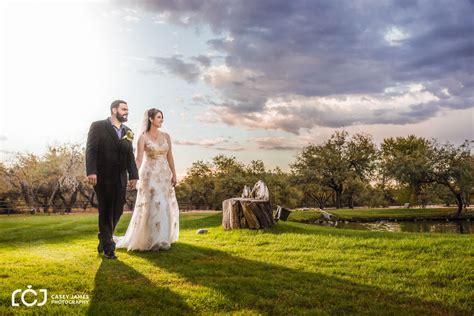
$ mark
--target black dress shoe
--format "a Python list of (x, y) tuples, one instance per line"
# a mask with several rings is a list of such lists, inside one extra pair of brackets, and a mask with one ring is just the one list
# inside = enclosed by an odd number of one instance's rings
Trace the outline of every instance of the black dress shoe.
[(100, 255), (103, 251), (104, 252), (103, 246), (102, 245), (100, 241), (97, 247), (97, 250)]
[(108, 252), (104, 253), (105, 257), (109, 259), (116, 259), (118, 258), (113, 251), (112, 252)]

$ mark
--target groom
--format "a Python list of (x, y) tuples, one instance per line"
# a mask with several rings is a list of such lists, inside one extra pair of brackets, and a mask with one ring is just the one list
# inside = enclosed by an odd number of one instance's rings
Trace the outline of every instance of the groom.
[(121, 123), (127, 122), (128, 112), (128, 106), (126, 102), (121, 100), (116, 100), (110, 105), (111, 117), (104, 120), (93, 122), (90, 127), (87, 140), (86, 151), (86, 171), (89, 183), (93, 185), (98, 200), (99, 216), (99, 238), (98, 253), (104, 252), (106, 258), (115, 259), (115, 244), (113, 240), (113, 234), (117, 224), (123, 212), (127, 187), (134, 188), (138, 178), (138, 172), (134, 157), (132, 144), (133, 134), (129, 128)]

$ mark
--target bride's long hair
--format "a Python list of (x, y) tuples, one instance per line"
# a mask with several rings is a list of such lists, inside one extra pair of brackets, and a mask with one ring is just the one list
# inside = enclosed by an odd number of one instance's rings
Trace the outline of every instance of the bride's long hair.
[(161, 113), (163, 119), (164, 117), (163, 112), (161, 110), (154, 108), (152, 108), (148, 110), (147, 114), (148, 118), (147, 121), (147, 125), (146, 132), (148, 132), (149, 131), (151, 127), (151, 123), (150, 119), (153, 120), (158, 113)]

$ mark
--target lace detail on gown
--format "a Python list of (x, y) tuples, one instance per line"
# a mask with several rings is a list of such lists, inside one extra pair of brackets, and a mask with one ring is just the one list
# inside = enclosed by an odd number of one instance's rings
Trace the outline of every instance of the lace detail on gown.
[(144, 159), (139, 171), (139, 180), (137, 184), (137, 195), (133, 214), (125, 235), (121, 237), (113, 236), (117, 248), (127, 248), (127, 250), (151, 250), (168, 249), (172, 243), (177, 241), (179, 236), (179, 211), (174, 188), (171, 184), (172, 172), (170, 168), (166, 157), (169, 147), (168, 142), (164, 139), (158, 144), (152, 141), (146, 137)]

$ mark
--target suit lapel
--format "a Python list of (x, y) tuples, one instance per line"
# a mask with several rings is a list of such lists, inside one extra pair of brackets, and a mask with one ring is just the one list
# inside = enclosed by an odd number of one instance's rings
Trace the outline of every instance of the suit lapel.
[(115, 144), (118, 146), (120, 145), (120, 140), (119, 140), (116, 132), (114, 128), (108, 119), (105, 120), (105, 125), (107, 130), (112, 138)]
[(121, 145), (123, 145), (127, 147), (130, 142), (127, 140), (122, 138), (124, 138), (124, 137), (127, 133), (129, 129), (127, 129), (129, 128), (123, 125), (123, 127), (121, 135), (121, 139), (120, 141)]

